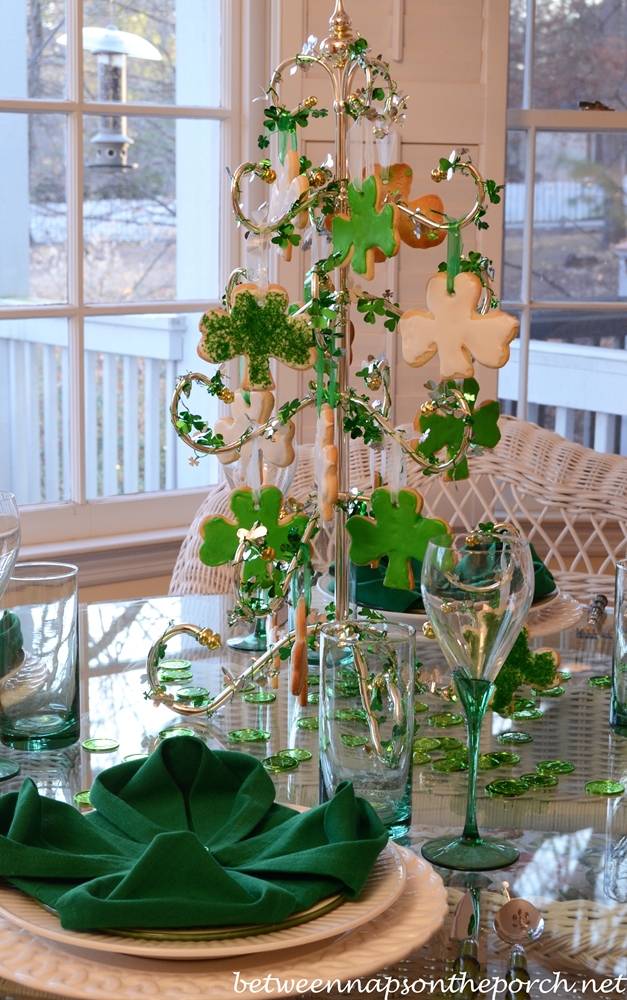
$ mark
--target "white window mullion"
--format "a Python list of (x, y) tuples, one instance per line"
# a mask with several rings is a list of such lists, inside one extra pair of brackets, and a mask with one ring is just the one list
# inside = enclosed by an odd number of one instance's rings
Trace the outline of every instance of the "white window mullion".
[(523, 241), (522, 280), (522, 306), (520, 329), (519, 377), (517, 415), (520, 419), (527, 420), (527, 414), (530, 329), (531, 323), (532, 271), (534, 207), (535, 182), (536, 129), (532, 127), (527, 131), (525, 183), (525, 203)]
[[(69, 378), (70, 382), (69, 405), (70, 495), (75, 504), (86, 503), (85, 442), (84, 338), (83, 257), (83, 139), (82, 135), (83, 117), (82, 110), (73, 110), (68, 114), (67, 133), (67, 196), (68, 296), (70, 305), (76, 308), (76, 313), (69, 318)], [(68, 35), (67, 60), (68, 99), (82, 107), (83, 101), (82, 0), (66, 0), (66, 11)]]

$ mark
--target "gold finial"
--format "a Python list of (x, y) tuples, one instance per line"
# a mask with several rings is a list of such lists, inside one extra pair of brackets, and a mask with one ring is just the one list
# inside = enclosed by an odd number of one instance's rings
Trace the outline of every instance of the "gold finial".
[(330, 33), (330, 37), (336, 39), (346, 39), (352, 37), (352, 22), (345, 10), (343, 0), (336, 0), (335, 9), (332, 16), (329, 21)]

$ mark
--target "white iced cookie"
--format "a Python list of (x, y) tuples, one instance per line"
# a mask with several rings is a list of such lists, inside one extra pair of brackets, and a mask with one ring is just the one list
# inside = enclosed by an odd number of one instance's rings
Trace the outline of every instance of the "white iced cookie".
[[(287, 149), (284, 164), (278, 163), (277, 168), (277, 178), (271, 189), (268, 217), (271, 222), (281, 217), (309, 188), (309, 182), (306, 176), (300, 173), (300, 159), (297, 149)], [(308, 214), (306, 210), (299, 213), (293, 220), (293, 225), (298, 229), (303, 229), (308, 223)], [(290, 242), (288, 247), (279, 251), (286, 261), (291, 261), (293, 246)]]
[(519, 330), (519, 320), (497, 308), (481, 316), (476, 309), (482, 294), (481, 280), (470, 272), (461, 273), (455, 277), (455, 292), (451, 296), (447, 291), (447, 275), (442, 271), (429, 279), (426, 293), (428, 310), (410, 310), (404, 313), (399, 322), (403, 357), (410, 366), (419, 367), (427, 363), (435, 354), (439, 352), (441, 379), (466, 378), (474, 375), (473, 359), (489, 368), (500, 368), (506, 364), (510, 355), (509, 345)]
[[(237, 390), (231, 405), (232, 417), (219, 418), (214, 427), (214, 432), (223, 436), (225, 443), (229, 444), (239, 439), (251, 426), (255, 427), (266, 422), (270, 418), (274, 405), (274, 394), (270, 391), (252, 391), (248, 394), (250, 398), (250, 405), (245, 401), (242, 391)], [(276, 430), (273, 441), (264, 437), (258, 441), (267, 461), (276, 467), (285, 468), (293, 463), (295, 456), (293, 444), (295, 424), (290, 420)], [(248, 464), (252, 450), (252, 442), (245, 444), (240, 451), (219, 452), (217, 456), (222, 464), (231, 464), (241, 457), (243, 466)]]
[(335, 443), (335, 411), (327, 404), (323, 404), (317, 424), (315, 454), (315, 476), (318, 489), (318, 507), (322, 519), (326, 521), (332, 520), (334, 515), (333, 504), (337, 502), (338, 496), (338, 473), (337, 469), (338, 455)]

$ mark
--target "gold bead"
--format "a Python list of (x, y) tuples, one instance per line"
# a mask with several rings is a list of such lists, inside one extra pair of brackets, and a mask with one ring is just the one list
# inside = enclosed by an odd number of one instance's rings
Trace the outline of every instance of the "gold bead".
[(466, 546), (469, 548), (474, 548), (478, 547), (481, 543), (481, 539), (474, 535), (469, 535), (466, 539)]
[(366, 376), (365, 381), (366, 387), (373, 391), (376, 391), (380, 389), (382, 384), (382, 378), (381, 374), (377, 372), (373, 372), (373, 373)]
[(429, 400), (421, 405), (420, 411), (423, 415), (428, 416), (435, 414), (438, 408), (437, 405), (430, 400)]
[(327, 180), (327, 176), (324, 170), (320, 169), (315, 169), (317, 170), (312, 171), (310, 176), (311, 178), (310, 182), (313, 188), (317, 188), (321, 187), (325, 184)]
[(317, 96), (310, 96), (305, 99), (303, 103), (303, 107), (309, 110), (313, 108), (317, 105), (318, 101)]
[(220, 390), (218, 394), (218, 398), (223, 402), (227, 404), (231, 404), (234, 400), (235, 396), (234, 392), (230, 389), (225, 387)]
[(435, 633), (431, 624), (429, 621), (428, 621), (423, 624), (422, 629), (423, 634), (425, 638), (432, 640), (436, 638)]
[(431, 177), (436, 183), (440, 183), (441, 181), (446, 180), (447, 175), (447, 171), (442, 171), (435, 167), (431, 172)]
[(276, 171), (270, 167), (264, 167), (258, 175), (262, 181), (270, 185), (276, 181), (277, 175)]
[(270, 546), (266, 546), (261, 553), (261, 558), (266, 561), (270, 561), (274, 559), (276, 554), (274, 549)]
[(222, 645), (221, 636), (217, 633), (213, 632), (210, 628), (204, 628), (197, 637), (197, 642), (201, 645), (211, 650), (220, 648)]

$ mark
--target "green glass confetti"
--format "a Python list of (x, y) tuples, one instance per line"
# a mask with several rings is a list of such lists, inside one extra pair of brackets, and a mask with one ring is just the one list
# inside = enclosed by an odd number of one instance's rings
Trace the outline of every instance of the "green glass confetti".
[(144, 759), (148, 758), (149, 754), (145, 753), (136, 753), (134, 754), (130, 754), (124, 757), (123, 758), (123, 762), (128, 762), (140, 759)]
[(197, 736), (194, 730), (188, 727), (176, 726), (171, 728), (165, 729), (158, 734), (163, 739), (187, 736)]
[(159, 667), (161, 669), (166, 669), (172, 672), (188, 671), (192, 666), (192, 662), (185, 659), (165, 659), (160, 662)]
[(534, 694), (539, 697), (558, 697), (562, 696), (565, 692), (564, 686), (558, 685), (554, 686), (554, 687), (542, 690), (538, 690), (532, 689)]
[(557, 672), (559, 677), (562, 682), (566, 682), (570, 680), (572, 676), (571, 672), (567, 670), (561, 670)]
[(493, 796), (514, 797), (523, 795), (527, 791), (529, 786), (524, 781), (513, 779), (500, 779), (489, 783), (486, 787), (486, 791), (489, 795)]
[(318, 716), (312, 716), (310, 717), (303, 717), (297, 720), (296, 724), (299, 728), (309, 730), (318, 730), (319, 726)]
[(268, 771), (272, 773), (279, 773), (295, 769), (299, 766), (299, 762), (292, 757), (273, 755), (262, 760), (262, 766)]
[(428, 724), (432, 726), (441, 727), (451, 727), (461, 725), (464, 723), (464, 717), (461, 715), (448, 712), (432, 714), (428, 719)]
[(413, 744), (413, 751), (427, 751), (440, 748), (440, 740), (435, 738), (429, 738), (424, 737), (420, 738), (414, 739)]
[(619, 782), (607, 779), (608, 780), (595, 780), (587, 782), (585, 786), (585, 790), (589, 795), (612, 796), (622, 794), (625, 790), (624, 786)]
[(490, 753), (490, 756), (497, 760), (500, 765), (505, 766), (512, 766), (519, 763), (521, 758), (518, 754), (507, 751), (498, 751)]
[(319, 675), (309, 674), (307, 679), (308, 687), (319, 686), (320, 682)]
[(419, 751), (415, 751), (412, 756), (412, 760), (414, 765), (423, 765), (431, 762), (431, 758), (429, 754)]
[(2, 759), (0, 762), (0, 781), (8, 780), (14, 777), (20, 773), (21, 767), (18, 762), (8, 759)]
[(432, 769), (441, 772), (456, 772), (468, 770), (468, 765), (466, 761), (452, 756), (447, 756), (443, 758), (439, 758), (432, 762)]
[(534, 708), (532, 709), (524, 709), (519, 711), (515, 711), (512, 715), (512, 718), (516, 721), (530, 721), (542, 718), (543, 714), (539, 709)]
[(467, 761), (469, 756), (469, 751), (467, 747), (463, 746), (459, 748), (453, 748), (449, 750), (445, 751), (445, 757), (453, 759), (459, 759)]
[(365, 746), (368, 742), (368, 737), (356, 736), (352, 734), (340, 734), (340, 739), (344, 746), (351, 748), (359, 748)]
[(486, 770), (495, 769), (500, 766), (500, 761), (497, 759), (495, 754), (484, 754), (479, 756), (478, 761), (478, 770)]
[(456, 750), (466, 749), (461, 740), (453, 737), (438, 737), (437, 741), (439, 748), (447, 753)]
[(240, 729), (228, 732), (228, 740), (235, 742), (267, 742), (270, 738), (270, 732), (254, 729)]
[(82, 748), (91, 753), (106, 753), (116, 751), (119, 747), (119, 742), (113, 739), (101, 738), (94, 738), (83, 741)]
[(547, 760), (541, 761), (536, 764), (536, 770), (541, 773), (541, 772), (553, 774), (567, 774), (572, 772), (575, 770), (575, 766), (571, 762), (560, 760), (554, 759), (556, 760)]
[(292, 748), (283, 750), (277, 752), (276, 756), (281, 757), (290, 757), (299, 762), (304, 762), (312, 759), (313, 754), (309, 750), (298, 748)]
[(256, 704), (261, 704), (274, 702), (276, 699), (276, 694), (269, 691), (257, 690), (243, 695), (243, 701), (247, 703)]
[(251, 682), (250, 682), (240, 689), (240, 694), (245, 694), (251, 692), (255, 690), (255, 684)]
[(307, 698), (307, 704), (312, 705), (318, 705), (320, 700), (319, 692), (309, 692)]
[(521, 711), (527, 709), (532, 709), (536, 707), (535, 701), (531, 699), (519, 697), (514, 699), (514, 711)]
[(418, 714), (426, 712), (430, 709), (426, 702), (419, 701), (414, 702), (414, 714)]
[(352, 708), (346, 708), (335, 711), (332, 717), (338, 721), (343, 721), (367, 724), (367, 715), (364, 709)]
[(520, 731), (509, 731), (499, 735), (497, 738), (498, 743), (506, 745), (512, 745), (529, 743), (533, 741), (534, 739), (533, 735)]
[(188, 686), (179, 688), (176, 693), (177, 700), (193, 705), (197, 706), (210, 699), (210, 693), (207, 688), (200, 686)]
[(538, 788), (554, 787), (558, 785), (559, 781), (557, 776), (547, 773), (529, 773), (520, 776), (520, 780), (524, 782), (531, 787), (540, 787)]
[(90, 796), (89, 790), (83, 790), (74, 794), (73, 798), (75, 803), (80, 806), (91, 806)]
[(183, 671), (183, 670), (174, 672), (172, 671), (163, 669), (159, 671), (159, 681), (163, 683), (170, 684), (178, 683), (179, 684), (183, 681), (192, 680), (193, 674), (191, 670)]
[(596, 675), (588, 678), (588, 684), (590, 687), (603, 689), (612, 687), (612, 680), (610, 675)]
[(358, 683), (351, 681), (337, 680), (335, 686), (335, 696), (340, 697), (354, 697), (358, 695), (360, 690)]

